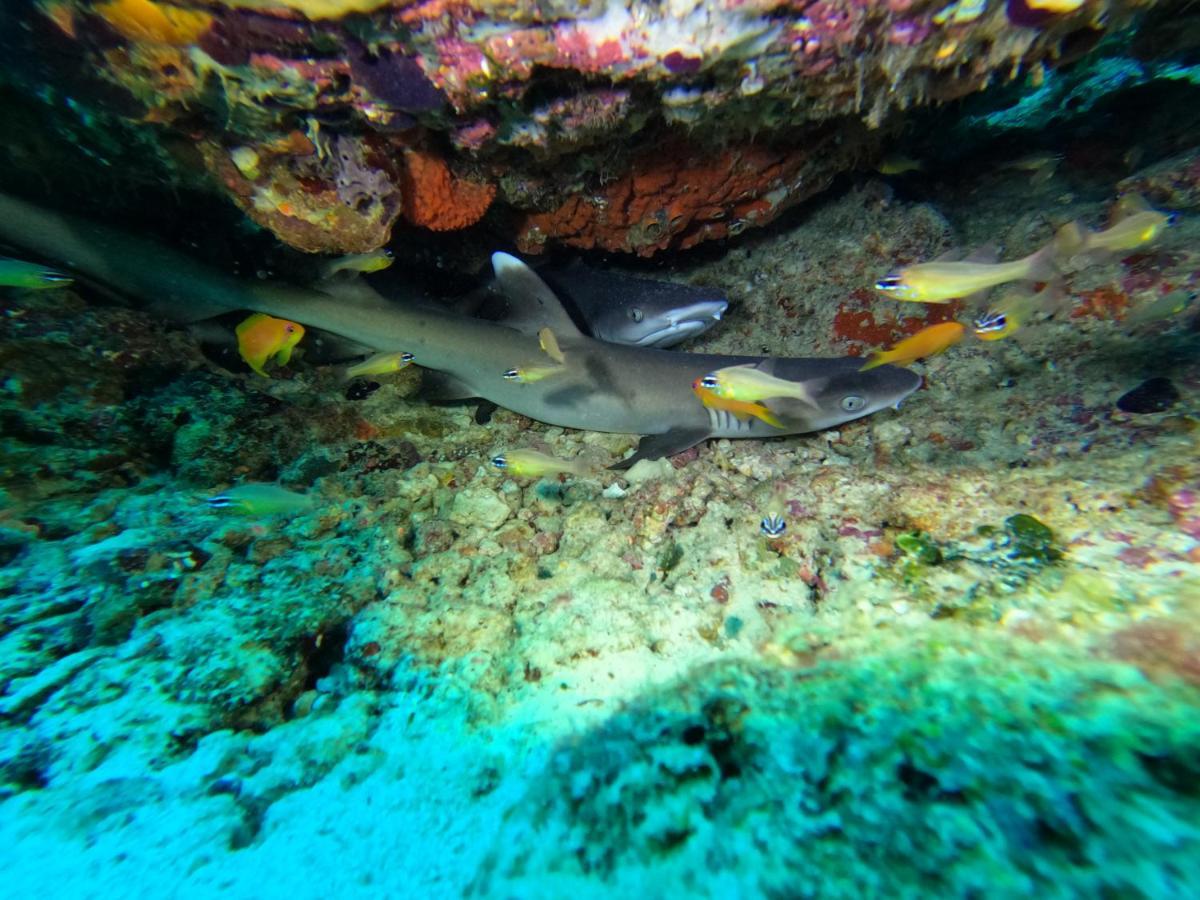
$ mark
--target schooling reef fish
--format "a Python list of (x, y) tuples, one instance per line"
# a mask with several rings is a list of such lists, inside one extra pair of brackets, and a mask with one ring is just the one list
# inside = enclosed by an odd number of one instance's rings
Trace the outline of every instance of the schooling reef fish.
[(227, 509), (246, 515), (261, 516), (299, 513), (311, 508), (313, 504), (312, 498), (307, 495), (290, 491), (275, 484), (265, 483), (246, 483), (234, 487), (207, 499), (211, 508)]
[(747, 422), (754, 417), (775, 428), (782, 429), (786, 426), (773, 411), (760, 402), (743, 400), (722, 396), (704, 385), (705, 379), (698, 379), (693, 385), (693, 391), (705, 408), (732, 416), (739, 422)]
[(898, 300), (928, 303), (945, 303), (953, 299), (960, 298), (1012, 281), (1048, 281), (1055, 273), (1055, 245), (1051, 244), (1021, 259), (1005, 263), (994, 263), (970, 261), (945, 261), (935, 260), (905, 267), (875, 282), (875, 289)]
[[(521, 261), (502, 252), (492, 255), (497, 280), (518, 315), (505, 325), (433, 309), (391, 304), (364, 285), (346, 296), (267, 281), (238, 280), (151, 241), (101, 225), (50, 212), (0, 194), (0, 238), (51, 259), (71, 259), (75, 269), (160, 309), (194, 317), (198, 309), (245, 309), (298, 321), (382, 352), (410, 351), (422, 372), (425, 396), (443, 400), (479, 397), (534, 419), (560, 427), (644, 435), (636, 454), (619, 465), (676, 454), (711, 437), (762, 438), (819, 431), (896, 405), (920, 385), (919, 375), (886, 365), (867, 373), (857, 372), (862, 361), (852, 358), (772, 358), (683, 353), (607, 343), (583, 334), (541, 278)], [(755, 417), (744, 421), (727, 411), (696, 402), (691, 385), (707, 373), (738, 364), (753, 364), (782, 379), (813, 385), (814, 407), (792, 398), (771, 401), (781, 426), (771, 426)], [(560, 374), (535, 383), (512, 383), (502, 375), (516, 361), (542, 356), (537, 333), (551, 327), (566, 359)]]
[(328, 262), (322, 268), (323, 277), (331, 278), (341, 273), (369, 273), (381, 271), (391, 266), (394, 260), (394, 256), (389, 250), (382, 249), (370, 252), (343, 256)]
[(304, 327), (294, 322), (255, 312), (236, 327), (239, 354), (254, 371), (265, 377), (269, 377), (263, 367), (272, 356), (279, 365), (286, 365), (296, 344), (303, 338), (305, 331)]
[(1164, 230), (1174, 224), (1177, 218), (1176, 214), (1153, 210), (1139, 194), (1129, 194), (1119, 199), (1112, 212), (1109, 227), (1101, 231), (1091, 231), (1078, 222), (1071, 222), (1059, 229), (1055, 239), (1058, 253), (1064, 257), (1072, 257), (1083, 254), (1097, 254), (1102, 255), (1133, 250), (1150, 243), (1158, 238)]
[(564, 460), (530, 449), (516, 449), (491, 458), (492, 466), (506, 473), (517, 477), (540, 478), (547, 475), (563, 473), (577, 475), (587, 474), (591, 468), (585, 463), (579, 460)]
[(73, 278), (65, 274), (34, 263), (0, 256), (0, 286), (28, 289), (47, 289), (64, 287), (73, 283)]
[(762, 400), (778, 398), (791, 398), (799, 400), (818, 409), (809, 387), (803, 383), (790, 381), (778, 378), (753, 365), (737, 365), (718, 370), (708, 374), (701, 379), (701, 386), (722, 399), (754, 403)]
[(361, 362), (347, 368), (345, 373), (348, 378), (364, 376), (390, 374), (408, 367), (413, 361), (413, 354), (406, 352), (391, 352), (387, 353), (378, 353)]

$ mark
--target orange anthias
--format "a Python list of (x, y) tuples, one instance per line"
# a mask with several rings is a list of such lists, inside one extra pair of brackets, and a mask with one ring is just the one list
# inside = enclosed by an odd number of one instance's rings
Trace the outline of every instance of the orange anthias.
[(236, 327), (239, 353), (245, 362), (258, 374), (269, 377), (263, 367), (268, 359), (274, 356), (278, 365), (285, 365), (289, 360), (293, 349), (304, 336), (305, 330), (301, 324), (257, 313), (250, 316)]
[(957, 322), (944, 322), (926, 327), (914, 335), (903, 340), (887, 351), (874, 351), (859, 371), (866, 371), (885, 364), (903, 364), (940, 353), (961, 340), (965, 332), (964, 326)]
[(692, 389), (695, 394), (706, 407), (727, 411), (739, 419), (744, 421), (753, 416), (776, 428), (785, 428), (784, 423), (768, 408), (761, 403), (734, 400), (721, 397), (701, 384), (701, 379), (697, 379), (693, 382)]

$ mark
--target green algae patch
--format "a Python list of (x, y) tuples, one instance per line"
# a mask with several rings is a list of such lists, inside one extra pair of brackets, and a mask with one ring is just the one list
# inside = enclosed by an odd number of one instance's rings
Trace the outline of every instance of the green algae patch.
[(1056, 561), (1063, 557), (1063, 551), (1057, 546), (1054, 534), (1050, 528), (1033, 516), (1026, 514), (1016, 514), (1005, 520), (1004, 531), (1008, 541), (1010, 558), (1027, 560), (1038, 563), (1046, 563)]
[(943, 555), (937, 543), (924, 533), (918, 532), (908, 532), (898, 536), (895, 541), (896, 545), (914, 562), (920, 565), (937, 565), (943, 562)]

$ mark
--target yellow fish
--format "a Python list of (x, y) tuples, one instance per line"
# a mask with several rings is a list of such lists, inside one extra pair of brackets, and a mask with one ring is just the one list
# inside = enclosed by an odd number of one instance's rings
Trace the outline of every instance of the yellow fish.
[(273, 356), (279, 365), (286, 365), (294, 348), (303, 337), (306, 330), (300, 324), (259, 313), (254, 313), (236, 327), (239, 353), (245, 362), (258, 374), (268, 377), (263, 367), (267, 360)]
[(45, 289), (65, 287), (73, 283), (73, 278), (63, 273), (32, 263), (12, 258), (0, 257), (0, 286), (13, 287), (28, 289)]
[(696, 379), (692, 387), (694, 392), (704, 406), (729, 412), (740, 420), (744, 421), (752, 417), (756, 417), (775, 428), (785, 428), (784, 423), (768, 408), (760, 403), (737, 400), (722, 397), (702, 385), (702, 379)]
[(540, 348), (557, 363), (561, 364), (565, 363), (565, 357), (559, 346), (556, 337), (553, 332), (549, 327), (543, 327), (538, 333)]
[(704, 376), (699, 381), (700, 386), (721, 399), (751, 403), (773, 398), (793, 398), (801, 401), (816, 409), (820, 408), (805, 383), (778, 378), (763, 371), (752, 364), (742, 364), (717, 370)]
[(1157, 239), (1164, 230), (1175, 223), (1178, 215), (1151, 209), (1140, 195), (1132, 194), (1121, 198), (1114, 208), (1111, 227), (1097, 232), (1090, 231), (1077, 221), (1069, 223), (1060, 228), (1055, 240), (1060, 256), (1070, 257), (1085, 253), (1110, 253), (1134, 250)]
[(367, 253), (346, 255), (331, 261), (323, 267), (323, 276), (329, 278), (341, 272), (349, 272), (370, 273), (383, 270), (391, 266), (394, 261), (394, 255), (388, 249), (381, 249)]
[(587, 474), (591, 469), (587, 464), (579, 460), (562, 460), (531, 449), (516, 449), (496, 456), (491, 459), (492, 466), (510, 475), (525, 478), (539, 478), (552, 474), (564, 473), (580, 476)]
[(246, 515), (261, 516), (303, 512), (314, 505), (312, 498), (307, 495), (290, 491), (275, 484), (265, 483), (246, 483), (234, 487), (207, 499), (209, 506), (216, 509), (228, 509)]
[(361, 362), (347, 368), (345, 373), (347, 377), (352, 378), (362, 376), (389, 374), (403, 369), (412, 364), (414, 358), (412, 353), (405, 352), (378, 353)]
[(930, 303), (943, 303), (1013, 281), (1047, 281), (1055, 274), (1054, 263), (1055, 244), (1051, 244), (1024, 258), (1006, 263), (989, 263), (966, 261), (931, 261), (906, 267), (875, 282), (875, 290), (904, 301)]
[(866, 371), (885, 364), (902, 364), (941, 353), (961, 340), (965, 333), (965, 327), (957, 322), (944, 322), (929, 326), (901, 341), (888, 351), (874, 351), (859, 371)]
[(503, 373), (503, 377), (508, 380), (525, 384), (531, 384), (564, 371), (564, 367), (559, 365), (551, 366), (526, 366), (512, 368)]
[(919, 161), (903, 155), (890, 155), (882, 159), (876, 167), (876, 171), (886, 176), (894, 176), (906, 174), (923, 170), (923, 164)]
[(1164, 320), (1181, 312), (1195, 300), (1197, 293), (1180, 289), (1171, 292), (1137, 308), (1125, 320), (1126, 324), (1135, 326)]
[(989, 308), (983, 316), (974, 321), (973, 334), (981, 340), (990, 341), (1002, 340), (1013, 334), (1034, 316), (1040, 313), (1050, 313), (1068, 297), (1059, 282), (1051, 282), (1041, 292), (1017, 291), (1006, 294)]

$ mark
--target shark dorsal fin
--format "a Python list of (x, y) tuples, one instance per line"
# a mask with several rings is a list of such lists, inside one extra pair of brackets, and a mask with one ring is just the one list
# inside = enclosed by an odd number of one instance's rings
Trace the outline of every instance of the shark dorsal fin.
[(509, 314), (502, 323), (516, 329), (533, 333), (542, 328), (550, 328), (560, 341), (583, 336), (577, 326), (555, 294), (536, 273), (520, 260), (506, 253), (498, 252), (493, 254), (492, 261), (498, 285), (509, 302)]

